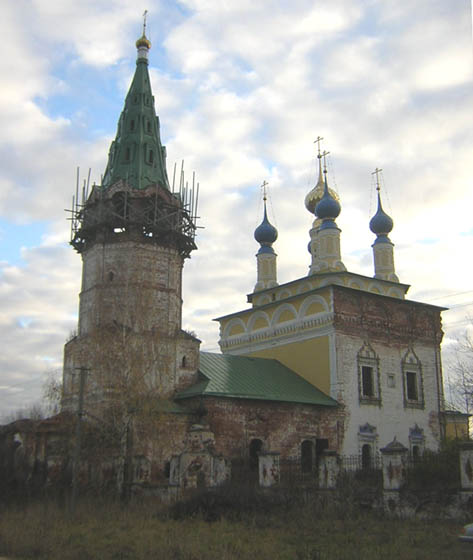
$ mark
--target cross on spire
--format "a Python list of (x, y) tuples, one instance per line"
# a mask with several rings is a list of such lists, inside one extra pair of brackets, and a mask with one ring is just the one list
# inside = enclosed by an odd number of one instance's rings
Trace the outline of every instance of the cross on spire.
[(143, 36), (147, 35), (146, 34), (146, 23), (148, 10), (145, 10), (143, 14)]
[(326, 151), (325, 151), (320, 154), (320, 152), (318, 156), (319, 158), (323, 158), (324, 164), (324, 171), (323, 169), (324, 174), (328, 174), (327, 173), (326, 156), (330, 154), (330, 152)]
[(382, 169), (376, 168), (374, 172), (372, 172), (372, 175), (376, 175), (376, 189), (378, 192), (378, 193), (380, 192), (380, 188), (379, 175), (382, 171)]
[(267, 192), (266, 188), (268, 184), (266, 181), (267, 180), (264, 180), (261, 186), (261, 188), (263, 191), (263, 201), (266, 202), (267, 198)]
[(323, 139), (323, 137), (318, 136), (316, 140), (315, 139), (314, 144), (317, 144), (318, 154), (318, 156), (316, 156), (320, 159), (322, 157), (321, 152), (321, 146), (320, 144)]

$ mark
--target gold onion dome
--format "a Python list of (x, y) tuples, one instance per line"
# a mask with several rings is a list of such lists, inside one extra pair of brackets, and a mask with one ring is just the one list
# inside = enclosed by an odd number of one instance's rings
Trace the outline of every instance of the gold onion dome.
[(151, 43), (145, 35), (144, 33), (136, 42), (136, 48), (145, 47), (149, 49), (151, 48)]

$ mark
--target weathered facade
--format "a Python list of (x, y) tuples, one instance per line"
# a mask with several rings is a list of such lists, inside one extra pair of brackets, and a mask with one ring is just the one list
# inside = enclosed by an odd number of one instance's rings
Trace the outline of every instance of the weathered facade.
[[(412, 453), (422, 453), (425, 448), (437, 449), (444, 434), (443, 393), (440, 347), (443, 334), (440, 315), (442, 308), (405, 299), (409, 285), (400, 283), (394, 269), (393, 245), (388, 236), (393, 226), (392, 219), (383, 212), (378, 186), (378, 210), (369, 225), (377, 237), (373, 245), (374, 277), (368, 277), (346, 271), (341, 258), (340, 231), (335, 222), (341, 208), (338, 196), (329, 188), (322, 172), (322, 156), (319, 151), (319, 181), (306, 198), (306, 208), (316, 216), (310, 232), (311, 263), (308, 276), (280, 285), (276, 281), (276, 271), (271, 285), (263, 286), (260, 280), (261, 272), (258, 252), (257, 282), (254, 292), (247, 297), (251, 307), (219, 318), (221, 350), (226, 354), (277, 359), (335, 400), (344, 411), (336, 450), (346, 455), (364, 455), (367, 461), (377, 455), (381, 447), (396, 437)], [(274, 254), (272, 243), (277, 239), (277, 232), (272, 232), (265, 212), (263, 223), (254, 234), (264, 253)]]
[(102, 184), (85, 189), (80, 205), (77, 192), (72, 211), (72, 245), (82, 257), (83, 267), (77, 333), (65, 344), (62, 414), (48, 425), (47, 436), (40, 425), (10, 425), (2, 440), (17, 458), (16, 441), (27, 441), (30, 475), (40, 462), (48, 471), (65, 459), (47, 452), (48, 442), (68, 442), (63, 451), (68, 457), (75, 442), (73, 433), (79, 417), (86, 427), (78, 469), (84, 483), (153, 490), (218, 485), (237, 475), (240, 468), (257, 474), (265, 487), (277, 483), (281, 466), (289, 461), (313, 476), (320, 470), (326, 488), (335, 485), (327, 466), (337, 463), (335, 453), (360, 456), (368, 464), (390, 441), (399, 441), (413, 456), (437, 447), (443, 434), (443, 398), (440, 345), (442, 339), (441, 308), (405, 299), (409, 286), (400, 282), (395, 274), (393, 245), (388, 236), (394, 223), (383, 211), (378, 187), (378, 211), (369, 224), (376, 237), (373, 247), (374, 278), (348, 272), (341, 258), (340, 231), (335, 221), (341, 209), (337, 194), (328, 187), (319, 150), (319, 181), (305, 199), (307, 209), (316, 216), (310, 231), (310, 263), (308, 276), (279, 285), (273, 244), (279, 234), (269, 221), (265, 201), (263, 222), (254, 233), (260, 248), (257, 255), (257, 281), (248, 308), (219, 318), (221, 355), (199, 352), (200, 340), (181, 329), (183, 261), (196, 249), (194, 241), (197, 196), (184, 186), (183, 176), (170, 186), (147, 67), (150, 44), (144, 34), (137, 42), (137, 67), (120, 119)]

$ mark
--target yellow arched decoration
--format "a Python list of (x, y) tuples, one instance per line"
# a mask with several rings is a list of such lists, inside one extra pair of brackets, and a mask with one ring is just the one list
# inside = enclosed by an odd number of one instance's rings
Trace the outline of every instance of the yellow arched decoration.
[(253, 330), (261, 329), (266, 328), (269, 326), (268, 321), (263, 317), (258, 317), (254, 322), (252, 328), (253, 326)]
[(240, 323), (236, 323), (230, 327), (228, 334), (228, 336), (231, 336), (243, 333), (244, 332), (244, 328), (243, 327)]
[(314, 315), (318, 313), (322, 313), (325, 312), (324, 306), (320, 303), (318, 302), (314, 302), (310, 304), (310, 305), (306, 310), (304, 314), (304, 316)]
[(287, 309), (283, 311), (282, 312), (278, 318), (277, 323), (280, 323), (294, 320), (296, 316), (295, 315), (294, 313)]

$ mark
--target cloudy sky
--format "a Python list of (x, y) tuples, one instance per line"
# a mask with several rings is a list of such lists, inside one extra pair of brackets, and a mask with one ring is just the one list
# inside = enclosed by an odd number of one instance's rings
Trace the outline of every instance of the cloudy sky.
[(330, 151), (329, 181), (341, 197), (342, 257), (349, 271), (373, 275), (369, 218), (375, 212), (372, 170), (382, 167), (384, 207), (393, 216), (396, 269), (401, 281), (410, 284), (409, 298), (452, 308), (444, 314), (446, 356), (454, 339), (466, 329), (473, 310), (473, 220), (473, 117), (471, 0), (418, 0), (409, 3), (396, 0), (181, 0), (56, 0), (11, 0), (3, 3), (0, 24), (3, 54), (0, 60), (0, 340), (0, 416), (39, 400), (45, 377), (61, 368), (63, 343), (76, 324), (81, 267), (80, 258), (69, 245), (69, 226), (64, 209), (70, 207), (77, 167), (99, 182), (136, 60), (135, 41), (141, 32), (142, 12), (148, 8), (148, 35), (151, 40), (150, 69), (163, 140), (168, 150), (168, 167), (184, 159), (188, 173), (195, 169), (200, 186), (198, 249), (184, 268), (184, 327), (196, 331), (206, 350), (218, 350), (218, 328), (212, 318), (244, 308), (256, 276), (254, 229), (262, 218), (260, 185), (265, 179), (270, 185), (270, 219), (278, 228), (278, 271), (280, 284), (308, 273), (308, 232), (312, 220), (302, 201), (316, 179), (315, 137), (324, 136), (324, 148)]

